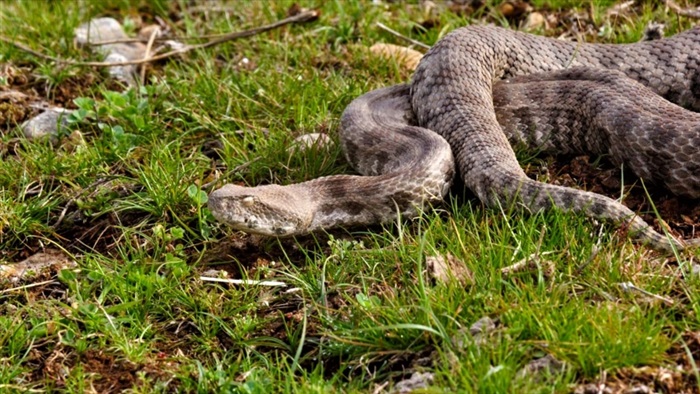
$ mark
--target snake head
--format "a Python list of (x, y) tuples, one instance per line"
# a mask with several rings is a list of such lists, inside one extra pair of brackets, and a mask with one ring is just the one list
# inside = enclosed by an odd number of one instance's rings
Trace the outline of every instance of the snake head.
[(231, 184), (227, 184), (210, 194), (208, 200), (208, 207), (216, 219), (234, 228), (245, 232), (269, 236), (281, 237), (297, 235), (307, 233), (313, 216), (307, 208), (308, 202), (300, 191), (292, 186), (267, 185), (255, 187), (244, 187)]

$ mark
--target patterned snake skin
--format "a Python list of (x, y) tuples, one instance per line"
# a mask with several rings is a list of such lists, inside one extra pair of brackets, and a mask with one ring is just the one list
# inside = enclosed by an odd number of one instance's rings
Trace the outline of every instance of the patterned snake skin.
[(510, 144), (521, 144), (541, 151), (559, 154), (587, 152), (607, 156), (633, 170), (640, 178), (665, 186), (673, 193), (694, 198), (700, 197), (700, 115), (680, 107), (700, 110), (700, 28), (695, 28), (667, 39), (622, 45), (572, 43), (486, 26), (471, 26), (454, 31), (439, 41), (422, 59), (411, 84), (380, 89), (361, 96), (350, 104), (341, 118), (341, 143), (348, 159), (362, 176), (332, 176), (287, 186), (270, 185), (251, 188), (228, 184), (210, 195), (209, 207), (216, 218), (244, 231), (274, 236), (289, 236), (335, 226), (363, 225), (394, 220), (399, 212), (405, 216), (415, 215), (426, 203), (441, 199), (448, 191), (456, 167), (467, 186), (488, 206), (519, 204), (532, 212), (555, 207), (626, 226), (635, 239), (661, 251), (698, 246), (698, 240), (682, 243), (658, 233), (621, 203), (602, 195), (538, 182), (527, 177), (518, 163)]

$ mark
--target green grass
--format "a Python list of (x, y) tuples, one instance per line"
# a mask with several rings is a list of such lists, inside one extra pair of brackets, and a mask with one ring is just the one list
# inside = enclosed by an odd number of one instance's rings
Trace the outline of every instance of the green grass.
[[(432, 371), (436, 377), (428, 392), (564, 392), (627, 368), (676, 365), (678, 349), (697, 350), (686, 334), (698, 331), (698, 277), (690, 274), (689, 260), (668, 260), (633, 244), (613, 228), (601, 229), (589, 220), (556, 212), (528, 215), (516, 210), (490, 210), (458, 190), (444, 204), (418, 218), (382, 227), (341, 230), (295, 239), (263, 239), (240, 234), (213, 221), (202, 195), (227, 182), (246, 184), (291, 183), (350, 171), (338, 147), (319, 152), (290, 153), (287, 147), (295, 137), (312, 131), (335, 135), (342, 110), (354, 98), (367, 91), (408, 80), (409, 73), (371, 57), (364, 49), (376, 42), (402, 43), (374, 26), (378, 21), (429, 45), (456, 27), (481, 19), (501, 24), (516, 23), (483, 11), (467, 16), (443, 9), (424, 29), (425, 10), (415, 4), (388, 4), (342, 0), (323, 2), (320, 20), (226, 43), (157, 65), (144, 88), (117, 94), (105, 70), (55, 65), (0, 42), (0, 66), (29, 69), (29, 84), (10, 84), (8, 75), (0, 75), (0, 90), (14, 86), (83, 111), (70, 127), (82, 134), (82, 140), (65, 136), (57, 143), (24, 140), (16, 124), (0, 124), (0, 257), (10, 263), (46, 249), (60, 249), (77, 261), (78, 269), (60, 271), (54, 284), (0, 293), (0, 392), (48, 391), (75, 392), (128, 390), (137, 393), (166, 392), (371, 392), (387, 382), (386, 389), (415, 371)], [(1, 2), (0, 33), (48, 54), (78, 59), (96, 57), (72, 45), (73, 28), (95, 16), (128, 16), (133, 27), (141, 15), (149, 24), (156, 14), (173, 26), (178, 35), (199, 35), (242, 30), (283, 18), (292, 1), (228, 3), (229, 12), (188, 13), (189, 2), (126, 1), (82, 2)], [(605, 17), (610, 1), (600, 1), (592, 13), (600, 34), (584, 36), (588, 41), (627, 42), (638, 40), (647, 20), (665, 21), (668, 34), (689, 28), (693, 23), (647, 1), (626, 20)], [(450, 253), (474, 274), (471, 282), (436, 282), (427, 275), (425, 257)], [(564, 373), (540, 379), (517, 377), (519, 369), (547, 353), (568, 364)], [(204, 283), (198, 278), (209, 269), (223, 269), (236, 279), (281, 279), (289, 288)], [(468, 327), (486, 315), (499, 321), (481, 345), (469, 339)], [(534, 254), (542, 261), (540, 269), (504, 276), (500, 270)], [(586, 12), (579, 2), (536, 1), (533, 7), (563, 15), (573, 7)], [(620, 288), (624, 281), (674, 301), (671, 306)], [(695, 386), (694, 374), (686, 371), (682, 384)], [(245, 57), (256, 66), (246, 68), (240, 61)]]

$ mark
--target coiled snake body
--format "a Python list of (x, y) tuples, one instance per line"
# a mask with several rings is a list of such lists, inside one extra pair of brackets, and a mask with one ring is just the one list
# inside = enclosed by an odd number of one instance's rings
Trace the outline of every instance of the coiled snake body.
[(684, 244), (656, 232), (632, 211), (613, 199), (594, 193), (538, 182), (527, 177), (518, 163), (511, 145), (518, 143), (550, 153), (589, 153), (605, 155), (633, 170), (639, 177), (667, 188), (673, 193), (694, 198), (700, 197), (700, 115), (681, 107), (700, 110), (700, 28), (695, 28), (667, 39), (621, 45), (572, 43), (486, 26), (471, 26), (453, 31), (438, 42), (422, 59), (410, 85), (399, 85), (370, 92), (354, 100), (343, 113), (340, 130), (341, 142), (347, 158), (361, 176), (344, 175), (325, 177), (298, 184), (245, 187), (229, 184), (210, 194), (209, 207), (217, 219), (243, 231), (275, 236), (297, 235), (328, 227), (370, 224), (394, 220), (398, 214), (413, 216), (427, 203), (442, 199), (448, 190), (456, 169), (470, 189), (488, 206), (517, 203), (533, 211), (555, 207), (628, 227), (632, 237), (662, 251), (696, 245), (695, 240)]

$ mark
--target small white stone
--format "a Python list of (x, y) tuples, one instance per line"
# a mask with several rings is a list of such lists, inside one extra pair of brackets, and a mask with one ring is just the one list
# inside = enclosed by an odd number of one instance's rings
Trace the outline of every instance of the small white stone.
[(27, 139), (36, 139), (44, 137), (54, 137), (58, 135), (60, 130), (62, 130), (67, 124), (67, 117), (71, 111), (60, 109), (53, 110), (53, 109), (44, 112), (23, 123), (21, 126), (22, 131)]
[(310, 134), (305, 134), (298, 137), (293, 140), (289, 150), (293, 152), (299, 151), (303, 152), (311, 148), (320, 149), (330, 147), (333, 141), (326, 134), (320, 133), (308, 133)]

